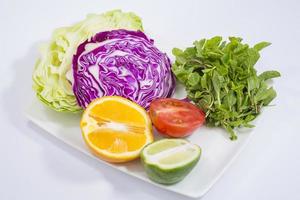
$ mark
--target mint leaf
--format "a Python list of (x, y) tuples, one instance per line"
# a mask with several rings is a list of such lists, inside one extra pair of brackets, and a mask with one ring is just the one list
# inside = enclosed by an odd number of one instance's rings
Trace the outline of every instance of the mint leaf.
[(188, 83), (192, 86), (194, 86), (198, 84), (200, 80), (200, 75), (197, 73), (191, 73), (190, 75), (189, 73), (188, 79)]
[(253, 48), (257, 51), (259, 51), (268, 46), (272, 44), (268, 42), (261, 42), (255, 45), (254, 46)]
[(266, 71), (260, 74), (259, 77), (260, 80), (263, 81), (270, 79), (279, 77), (281, 76), (280, 72), (272, 70), (273, 71)]

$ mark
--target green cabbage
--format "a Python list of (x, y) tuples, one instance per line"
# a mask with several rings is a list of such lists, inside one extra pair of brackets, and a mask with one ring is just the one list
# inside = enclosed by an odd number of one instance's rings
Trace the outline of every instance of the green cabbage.
[(141, 19), (133, 13), (125, 13), (120, 10), (113, 10), (100, 15), (94, 14), (88, 15), (85, 20), (68, 27), (64, 27), (56, 29), (53, 34), (50, 42), (42, 45), (40, 49), (40, 56), (36, 63), (33, 75), (33, 88), (41, 101), (51, 108), (57, 111), (61, 111), (76, 112), (81, 110), (82, 108), (78, 105), (72, 89), (73, 74), (71, 65), (73, 56), (76, 52), (78, 45), (91, 37), (97, 33), (103, 31), (107, 31), (116, 29), (143, 30)]

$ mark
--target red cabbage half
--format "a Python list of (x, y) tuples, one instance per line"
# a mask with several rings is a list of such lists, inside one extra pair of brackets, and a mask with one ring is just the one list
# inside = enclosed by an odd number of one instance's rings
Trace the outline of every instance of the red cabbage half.
[(143, 107), (147, 109), (151, 101), (158, 98), (170, 97), (174, 91), (175, 87), (175, 79), (171, 71), (170, 59), (153, 45), (154, 41), (150, 39), (141, 31), (130, 31), (121, 29), (111, 31), (101, 32), (97, 34), (89, 40), (86, 41), (79, 46), (76, 54), (73, 58), (73, 76), (74, 74), (73, 90), (79, 105), (84, 108), (94, 99), (99, 97), (116, 95), (125, 97), (139, 104)]

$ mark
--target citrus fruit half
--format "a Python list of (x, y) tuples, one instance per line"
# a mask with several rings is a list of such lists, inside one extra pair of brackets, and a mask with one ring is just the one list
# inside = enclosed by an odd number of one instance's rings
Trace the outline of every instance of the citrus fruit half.
[(159, 183), (168, 185), (176, 183), (182, 180), (194, 167), (200, 159), (201, 151), (200, 147), (187, 141), (183, 139), (162, 139), (146, 146), (143, 150), (141, 154), (141, 159), (147, 174), (150, 179), (154, 181)]
[(109, 162), (124, 162), (132, 160), (138, 157), (144, 146), (153, 141), (152, 128), (151, 121), (145, 109), (133, 102), (125, 98), (117, 96), (108, 96), (99, 98), (90, 103), (84, 112), (81, 120), (80, 125), (84, 139), (90, 150), (96, 155), (102, 159)]

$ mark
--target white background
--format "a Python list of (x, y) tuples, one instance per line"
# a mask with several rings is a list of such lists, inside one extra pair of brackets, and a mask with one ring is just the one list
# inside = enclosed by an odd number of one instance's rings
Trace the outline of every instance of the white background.
[[(1, 1), (0, 6), (0, 123), (1, 127), (0, 142), (0, 200), (28, 199), (32, 200), (39, 199), (47, 200), (58, 199), (99, 199), (103, 200), (110, 199), (185, 199), (185, 197), (161, 189), (112, 169), (65, 145), (28, 121), (22, 112), (34, 94), (31, 90), (31, 75), (35, 60), (38, 54), (37, 47), (40, 42), (48, 39), (53, 29), (60, 26), (67, 25), (82, 19), (89, 13), (98, 13), (117, 8), (134, 12), (143, 18), (144, 29), (151, 30), (151, 35), (160, 46), (174, 46), (183, 47), (189, 45), (196, 39), (218, 35), (227, 36), (232, 35), (241, 36), (250, 44), (265, 40), (272, 42), (272, 46), (263, 51), (261, 60), (257, 66), (258, 70), (276, 69), (282, 72), (282, 77), (273, 82), (278, 94), (273, 111), (260, 123), (270, 127), (268, 132), (259, 135), (255, 133), (248, 145), (224, 175), (202, 199), (206, 200), (263, 199), (279, 200), (284, 199), (295, 200), (300, 198), (300, 132), (298, 128), (300, 121), (299, 113), (300, 95), (299, 79), (300, 73), (300, 1), (295, 0), (285, 1), (264, 1), (258, 0), (240, 1), (236, 0), (218, 1), (98, 1), (76, 0), (68, 1), (57, 0), (45, 1)], [(171, 48), (163, 49), (170, 54)]]

